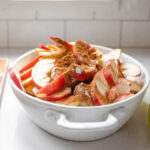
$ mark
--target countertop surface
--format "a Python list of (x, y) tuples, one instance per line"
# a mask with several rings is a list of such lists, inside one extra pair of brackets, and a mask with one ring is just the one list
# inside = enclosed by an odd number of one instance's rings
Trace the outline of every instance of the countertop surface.
[[(110, 150), (108, 149), (115, 150), (133, 150), (131, 149), (140, 150), (150, 150), (150, 133), (148, 133), (147, 125), (146, 121), (148, 104), (150, 101), (150, 87), (148, 90), (142, 102), (134, 114), (128, 122), (118, 131), (112, 135), (106, 138), (99, 140), (91, 142), (76, 142), (64, 140), (56, 137), (44, 131), (37, 126), (28, 118), (11, 89), (7, 80), (6, 79), (6, 83), (2, 100), (2, 104), (0, 110), (0, 150), (51, 150), (49, 149), (56, 150), (97, 150)], [(125, 52), (136, 58), (141, 61), (142, 64), (150, 71), (150, 49), (126, 49)], [(9, 53), (5, 54), (4, 50), (0, 49), (0, 53), (2, 52), (1, 56), (9, 58), (10, 63), (21, 53), (13, 54)], [(10, 50), (11, 52), (14, 50)]]

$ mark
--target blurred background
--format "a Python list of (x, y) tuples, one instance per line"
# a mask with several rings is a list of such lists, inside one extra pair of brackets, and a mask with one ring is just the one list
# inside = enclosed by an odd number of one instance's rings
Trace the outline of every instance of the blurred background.
[(69, 41), (73, 41), (81, 39), (94, 44), (98, 44), (110, 47), (117, 48), (121, 48), (126, 51), (126, 49), (132, 49), (143, 51), (140, 49), (146, 49), (146, 54), (150, 47), (150, 0), (99, 0), (95, 1), (89, 0), (85, 0), (55, 1), (57, 0), (49, 1), (42, 1), (36, 0), (32, 1), (28, 0), (19, 1), (4, 1), (0, 0), (0, 54), (5, 57), (12, 55), (17, 51), (17, 55), (21, 54), (24, 52), (37, 47), (39, 43), (45, 44), (51, 41), (47, 38), (50, 36), (57, 36)]

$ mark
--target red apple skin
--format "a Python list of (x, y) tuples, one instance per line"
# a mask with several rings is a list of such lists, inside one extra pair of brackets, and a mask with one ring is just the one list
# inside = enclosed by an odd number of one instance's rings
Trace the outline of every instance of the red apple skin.
[(94, 99), (95, 104), (100, 106), (101, 105), (102, 105), (95, 92), (94, 96), (93, 101)]
[[(73, 47), (73, 45), (66, 41), (62, 40), (62, 41), (65, 45), (67, 47), (72, 49)], [(56, 42), (57, 37), (54, 37), (50, 36), (49, 38), (54, 41)]]
[(96, 70), (92, 70), (92, 71), (87, 72), (79, 74), (80, 73), (73, 73), (72, 71), (71, 76), (71, 77), (79, 81), (87, 81), (91, 79), (93, 77), (96, 72)]
[(108, 83), (108, 84), (112, 86), (115, 85), (114, 79), (113, 78), (113, 74), (112, 70), (110, 66), (106, 66), (108, 67), (103, 68), (103, 72), (104, 76)]
[(91, 89), (90, 92), (93, 100), (95, 104), (101, 106), (99, 105), (103, 105), (108, 104), (108, 100), (100, 93), (99, 92), (95, 84), (95, 81), (92, 81), (91, 85)]
[(61, 100), (68, 97), (69, 95), (70, 97), (71, 91), (72, 93), (71, 88), (63, 88), (63, 89), (50, 96), (42, 98), (41, 97), (42, 100), (51, 101), (56, 101)]
[(31, 75), (32, 69), (31, 69), (27, 71), (20, 76), (21, 80), (24, 80), (30, 77), (31, 77)]
[(111, 101), (118, 97), (119, 96), (125, 93), (129, 93), (130, 91), (130, 85), (129, 87), (128, 83), (124, 83), (123, 82), (119, 83), (114, 86), (109, 90), (108, 95), (108, 99)]
[(42, 94), (44, 94), (47, 95), (43, 97), (47, 97), (57, 92), (62, 88), (64, 87), (65, 83), (65, 75), (63, 74), (59, 76), (59, 77), (52, 81), (44, 87), (39, 90), (36, 94), (37, 97), (41, 97), (38, 95)]
[(27, 70), (35, 65), (39, 60), (40, 56), (38, 56), (30, 62), (19, 71), (21, 73), (25, 71), (26, 70)]
[(119, 96), (119, 97), (114, 100), (114, 102), (116, 102), (124, 100), (134, 95), (133, 93), (125, 93)]
[[(18, 88), (24, 91), (24, 89), (21, 83), (20, 77), (19, 76), (19, 72), (14, 68), (10, 68), (9, 71), (8, 71), (11, 78), (15, 84)], [(18, 73), (18, 77), (17, 75)], [(17, 74), (16, 75), (16, 73), (17, 73)]]
[(46, 50), (51, 50), (49, 48), (44, 45), (40, 44), (39, 44), (38, 48)]

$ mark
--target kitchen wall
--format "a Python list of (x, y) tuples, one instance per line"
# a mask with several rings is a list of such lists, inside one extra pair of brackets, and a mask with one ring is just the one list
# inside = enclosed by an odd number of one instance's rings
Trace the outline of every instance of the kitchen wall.
[(69, 41), (72, 41), (80, 39), (85, 40), (94, 44), (99, 44), (111, 47), (132, 48), (150, 48), (150, 0), (105, 0), (101, 1), (82, 1), (62, 2), (55, 1), (51, 2), (27, 1), (22, 1), (0, 2), (0, 48), (32, 48), (37, 47), (38, 43), (42, 43), (45, 44), (51, 41), (47, 38), (50, 36), (57, 36)]

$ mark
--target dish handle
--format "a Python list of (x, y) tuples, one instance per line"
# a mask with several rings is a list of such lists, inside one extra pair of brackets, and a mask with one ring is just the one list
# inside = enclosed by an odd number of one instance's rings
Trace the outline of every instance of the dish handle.
[[(52, 119), (54, 119), (59, 127), (66, 128), (64, 129), (79, 130), (83, 130), (98, 129), (98, 130), (102, 129), (106, 129), (111, 128), (115, 126), (119, 123), (119, 118), (123, 118), (122, 113), (118, 116), (118, 111), (117, 112), (117, 119), (115, 113), (109, 113), (104, 121), (94, 122), (75, 122), (69, 121), (67, 117), (62, 113), (52, 110), (47, 110), (45, 114), (46, 119), (50, 121)], [(119, 112), (120, 113), (120, 110)]]

